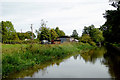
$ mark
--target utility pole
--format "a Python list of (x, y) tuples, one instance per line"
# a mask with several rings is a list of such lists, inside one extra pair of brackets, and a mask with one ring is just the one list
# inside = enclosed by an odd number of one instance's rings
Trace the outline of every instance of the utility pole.
[(21, 32), (22, 34), (22, 30), (21, 28)]
[(32, 36), (32, 41), (33, 39), (33, 24), (31, 24), (31, 28)]

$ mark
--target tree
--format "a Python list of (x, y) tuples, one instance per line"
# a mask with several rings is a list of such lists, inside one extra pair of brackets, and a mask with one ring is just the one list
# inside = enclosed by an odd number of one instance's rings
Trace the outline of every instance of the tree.
[(92, 41), (91, 37), (87, 34), (83, 34), (81, 38), (80, 39), (81, 42), (88, 43)]
[(90, 31), (96, 27), (93, 25), (90, 26), (86, 27), (87, 26), (84, 27), (83, 32), (82, 34), (86, 34), (90, 35), (92, 33)]
[(55, 30), (58, 35), (58, 37), (65, 36), (65, 34), (61, 29), (60, 31), (59, 27), (55, 27), (57, 28)]
[[(32, 32), (30, 31), (25, 32), (28, 34), (28, 39), (32, 39)], [(34, 33), (33, 34), (33, 39), (36, 37)]]
[(64, 31), (60, 30), (60, 32), (59, 37), (64, 36), (65, 36), (65, 35)]
[[(24, 33), (20, 33), (18, 32), (17, 34), (20, 40), (31, 39), (32, 39), (32, 32), (30, 31), (28, 31)], [(35, 38), (36, 37), (34, 33), (33, 34), (33, 38)]]
[[(115, 43), (120, 43), (120, 10), (116, 9), (118, 10), (107, 10), (105, 14), (104, 13), (104, 17), (106, 20), (105, 24), (102, 26), (104, 26), (103, 35), (105, 37), (105, 41), (112, 43), (117, 42)], [(115, 4), (113, 5), (120, 4), (120, 0), (119, 2), (114, 2), (117, 4), (112, 3)], [(116, 8), (118, 8), (117, 6)]]
[(54, 29), (51, 29), (50, 32), (51, 36), (51, 40), (55, 40), (58, 36), (58, 35)]
[(84, 27), (84, 29), (82, 35), (86, 34), (90, 36), (92, 40), (93, 41), (97, 43), (99, 43), (100, 46), (102, 41), (103, 42), (104, 41), (103, 32), (97, 28), (96, 29), (94, 25), (90, 25), (92, 26)]
[(103, 32), (97, 28), (95, 28), (91, 30), (91, 34), (90, 35), (93, 41), (99, 43), (100, 46), (101, 44), (101, 42), (104, 41)]
[(45, 27), (41, 27), (40, 30), (40, 35), (39, 33), (40, 37), (39, 40), (46, 40), (51, 41), (51, 36), (49, 28)]
[(13, 40), (19, 40), (19, 38), (16, 32), (15, 33), (14, 35), (13, 33)]
[(2, 25), (0, 21), (0, 42), (2, 42)]
[(78, 34), (76, 30), (73, 30), (72, 36), (70, 37), (75, 37), (73, 38), (78, 39)]
[(18, 41), (18, 38), (15, 30), (12, 23), (9, 21), (5, 21), (7, 22), (3, 21), (1, 22), (2, 28), (2, 41), (11, 40), (16, 40), (17, 39)]
[(36, 30), (37, 36), (38, 39), (41, 40), (47, 40), (51, 41), (51, 38), (50, 29), (46, 27), (46, 22), (43, 20), (41, 20), (41, 25), (39, 29), (40, 30)]
[(117, 8), (118, 12), (120, 9), (120, 1), (118, 0), (109, 0), (113, 2), (111, 5), (112, 6), (116, 8)]
[(96, 46), (96, 45), (95, 41), (94, 43), (91, 37), (87, 34), (83, 34), (81, 38), (80, 36), (80, 41), (84, 43), (88, 43), (94, 46)]

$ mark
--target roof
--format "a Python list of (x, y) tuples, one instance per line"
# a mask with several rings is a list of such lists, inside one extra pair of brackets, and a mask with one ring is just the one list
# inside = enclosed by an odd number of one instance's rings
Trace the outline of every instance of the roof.
[(68, 36), (60, 36), (62, 37), (57, 37), (60, 38), (71, 38)]
[(53, 40), (56, 41), (62, 41), (60, 40)]

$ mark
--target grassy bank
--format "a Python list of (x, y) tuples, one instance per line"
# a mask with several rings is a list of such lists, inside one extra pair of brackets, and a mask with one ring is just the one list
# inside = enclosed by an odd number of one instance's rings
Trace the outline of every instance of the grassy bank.
[(94, 47), (90, 45), (86, 43), (87, 44), (79, 43), (63, 43), (65, 44), (49, 45), (33, 44), (17, 44), (11, 45), (13, 44), (6, 44), (8, 45), (4, 44), (2, 46), (2, 73), (3, 77), (4, 77), (10, 74), (10, 73), (26, 69), (32, 67), (37, 64), (41, 64), (46, 62), (48, 61), (52, 61), (56, 59), (61, 59), (76, 52), (89, 50), (93, 48)]

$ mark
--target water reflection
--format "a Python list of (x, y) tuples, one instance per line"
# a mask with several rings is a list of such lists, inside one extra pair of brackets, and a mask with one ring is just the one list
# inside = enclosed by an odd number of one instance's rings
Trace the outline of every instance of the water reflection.
[(107, 50), (108, 50), (106, 54), (104, 54), (104, 58), (102, 62), (105, 64), (103, 65), (106, 65), (108, 67), (109, 71), (109, 73), (112, 77), (120, 79), (120, 52), (117, 51), (109, 47)]
[(76, 61), (79, 55), (78, 53), (77, 55), (73, 56)]
[[(34, 75), (40, 72), (41, 72), (41, 75), (44, 76), (46, 74), (48, 74), (47, 68), (51, 66), (55, 67), (53, 66), (57, 65), (55, 66), (60, 66), (61, 63), (66, 61), (67, 59), (71, 57), (72, 56), (68, 56), (64, 59), (54, 60), (54, 62), (47, 62), (43, 64), (34, 66), (35, 67), (30, 68), (26, 70), (22, 70), (19, 72), (18, 72), (11, 74), (5, 78), (30, 78), (34, 77)], [(36, 78), (38, 78), (37, 76)]]
[(120, 56), (116, 54), (116, 52), (114, 51), (110, 51), (113, 49), (107, 49), (104, 47), (100, 47), (102, 48), (97, 48), (88, 52), (82, 53), (78, 53), (71, 56), (69, 56), (64, 59), (58, 60), (53, 61), (55, 62), (48, 62), (44, 64), (40, 65), (37, 65), (32, 68), (28, 69), (29, 70), (24, 70), (20, 72), (13, 74), (10, 75), (9, 78), (71, 78), (69, 77), (74, 78), (112, 78), (110, 77), (115, 78), (113, 77), (120, 78)]
[(86, 61), (84, 62), (90, 62), (94, 64), (96, 64), (94, 63), (98, 60), (96, 59), (101, 59), (103, 56), (107, 51), (105, 47), (100, 47), (102, 48), (97, 48), (93, 50), (91, 50), (88, 52), (83, 53), (81, 54), (82, 58)]

